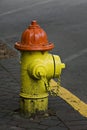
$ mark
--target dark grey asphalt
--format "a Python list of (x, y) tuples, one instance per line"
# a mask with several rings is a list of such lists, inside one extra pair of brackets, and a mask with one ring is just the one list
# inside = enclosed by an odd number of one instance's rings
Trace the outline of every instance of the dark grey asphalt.
[(21, 34), (28, 26), (34, 18), (35, 19), (36, 19), (42, 28), (47, 32), (49, 40), (50, 41), (54, 42), (55, 46), (55, 48), (53, 51), (53, 53), (60, 55), (62, 59), (66, 64), (66, 69), (64, 72), (62, 80), (63, 80), (63, 86), (67, 88), (71, 91), (76, 95), (87, 103), (87, 93), (86, 95), (87, 87), (87, 79), (86, 81), (87, 69), (86, 70), (87, 62), (86, 58), (87, 54), (87, 45), (86, 40), (87, 42), (87, 35), (86, 37), (87, 31), (87, 1), (85, 0), (43, 0), (45, 1), (37, 0), (34, 1), (30, 0), (20, 0), (22, 1), (17, 0), (13, 1), (14, 0), (6, 0), (8, 1), (2, 0), (4, 1), (0, 1), (0, 38), (7, 42), (9, 45), (13, 47), (15, 42), (19, 40), (20, 40)]
[(45, 1), (37, 0), (33, 0), (35, 1), (29, 0), (5, 0), (1, 0), (0, 3), (0, 39), (2, 40), (9, 45), (9, 46), (13, 48), (15, 42), (19, 40), (20, 40), (21, 34), (28, 26), (33, 19), (36, 19), (42, 28), (47, 32), (49, 40), (55, 44), (55, 48), (51, 52), (61, 56), (62, 61), (66, 63), (66, 68), (63, 72), (62, 77), (62, 86), (66, 88), (72, 92), (82, 100), (87, 103), (87, 42), (87, 13), (87, 0), (43, 0)]

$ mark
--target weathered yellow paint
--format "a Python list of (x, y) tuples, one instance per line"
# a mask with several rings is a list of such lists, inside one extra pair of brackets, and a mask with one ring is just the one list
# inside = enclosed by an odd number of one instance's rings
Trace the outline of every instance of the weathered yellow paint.
[(34, 51), (22, 51), (21, 54), (21, 83), (20, 100), (20, 105), (21, 113), (25, 115), (26, 116), (30, 116), (38, 111), (46, 111), (48, 107), (48, 98), (49, 84), (50, 79), (54, 77), (58, 77), (61, 73), (61, 70), (66, 67), (64, 63), (61, 63), (60, 57), (56, 55), (53, 55), (47, 52), (48, 51), (42, 52), (38, 51), (32, 52)]
[[(82, 101), (76, 96), (69, 91), (63, 87), (62, 88), (60, 85), (59, 90), (57, 94), (57, 96), (58, 96), (64, 100), (69, 104), (82, 115), (82, 116), (87, 117), (87, 104)], [(56, 88), (57, 84), (54, 80), (51, 80), (50, 85), (51, 85), (51, 89), (55, 94), (56, 92), (57, 86)]]

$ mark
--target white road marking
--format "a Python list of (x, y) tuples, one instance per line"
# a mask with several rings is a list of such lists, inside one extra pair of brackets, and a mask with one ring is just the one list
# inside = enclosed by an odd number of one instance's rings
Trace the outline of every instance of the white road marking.
[(44, 0), (42, 1), (43, 0), (40, 1), (29, 6), (29, 5), (25, 7), (12, 10), (10, 10), (6, 12), (0, 14), (0, 17), (3, 16), (9, 15), (15, 13), (19, 12), (26, 9), (31, 8), (35, 6), (45, 4), (49, 2), (52, 2), (54, 0)]
[(86, 49), (79, 51), (79, 52), (68, 57), (63, 60), (64, 62), (68, 62), (73, 60), (85, 54), (86, 52), (87, 54), (87, 47)]

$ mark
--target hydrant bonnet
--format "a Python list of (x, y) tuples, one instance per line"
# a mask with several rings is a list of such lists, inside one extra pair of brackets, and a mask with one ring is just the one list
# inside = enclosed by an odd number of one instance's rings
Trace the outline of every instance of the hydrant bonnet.
[(43, 51), (50, 50), (54, 48), (54, 44), (53, 43), (49, 43), (48, 41), (46, 32), (39, 26), (35, 20), (33, 21), (32, 21), (30, 26), (24, 31), (21, 38), (21, 42), (17, 42), (15, 45), (15, 48), (19, 50), (30, 51)]

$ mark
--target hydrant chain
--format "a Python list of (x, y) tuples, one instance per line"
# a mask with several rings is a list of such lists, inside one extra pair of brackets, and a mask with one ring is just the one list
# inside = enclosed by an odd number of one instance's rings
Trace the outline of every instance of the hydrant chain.
[(41, 78), (44, 83), (46, 91), (49, 92), (49, 84), (46, 77), (43, 77)]

